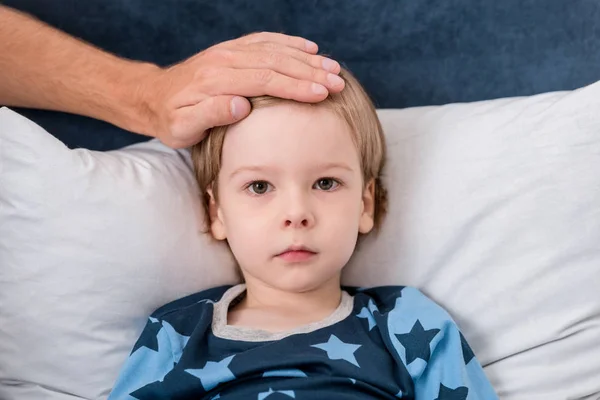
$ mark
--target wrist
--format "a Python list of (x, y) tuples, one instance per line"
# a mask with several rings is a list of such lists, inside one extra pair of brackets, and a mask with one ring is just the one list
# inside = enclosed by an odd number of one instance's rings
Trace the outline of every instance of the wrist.
[(135, 133), (153, 137), (156, 137), (156, 122), (157, 116), (153, 105), (156, 96), (153, 95), (153, 86), (163, 69), (158, 66), (150, 63), (133, 62), (126, 69), (121, 71), (119, 78), (114, 82), (113, 92), (115, 93), (114, 106), (111, 112), (111, 116), (104, 119), (122, 128)]

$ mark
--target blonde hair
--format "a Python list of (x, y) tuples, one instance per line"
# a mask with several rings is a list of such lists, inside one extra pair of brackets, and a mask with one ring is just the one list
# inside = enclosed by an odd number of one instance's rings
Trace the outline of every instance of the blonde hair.
[[(322, 107), (332, 111), (346, 122), (350, 128), (353, 141), (359, 153), (364, 185), (374, 179), (374, 226), (376, 230), (380, 227), (387, 210), (387, 191), (383, 185), (381, 177), (386, 158), (386, 146), (382, 128), (373, 104), (369, 97), (360, 84), (350, 73), (342, 68), (340, 75), (345, 81), (345, 87), (340, 93), (330, 94), (324, 101), (310, 105), (316, 107)], [(222, 149), (228, 126), (219, 126), (209, 130), (205, 139), (192, 147), (192, 157), (196, 179), (203, 196), (203, 203), (207, 232), (210, 232), (209, 196), (207, 190), (212, 188), (215, 199), (218, 203), (218, 175), (220, 170)], [(296, 101), (266, 96), (249, 98), (253, 110)]]

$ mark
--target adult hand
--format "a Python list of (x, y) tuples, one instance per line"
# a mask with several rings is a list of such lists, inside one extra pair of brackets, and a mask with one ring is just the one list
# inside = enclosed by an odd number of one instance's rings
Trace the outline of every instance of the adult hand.
[(204, 138), (207, 129), (215, 126), (231, 124), (247, 116), (250, 111), (250, 105), (246, 97), (268, 95), (305, 102), (319, 102), (326, 98), (330, 92), (340, 92), (344, 87), (344, 80), (339, 77), (340, 65), (333, 60), (317, 55), (318, 48), (316, 44), (299, 37), (294, 37), (276, 33), (257, 33), (215, 45), (178, 64), (160, 71), (140, 88), (143, 101), (150, 115), (151, 131), (146, 133), (158, 138), (167, 145), (174, 148), (191, 146)]

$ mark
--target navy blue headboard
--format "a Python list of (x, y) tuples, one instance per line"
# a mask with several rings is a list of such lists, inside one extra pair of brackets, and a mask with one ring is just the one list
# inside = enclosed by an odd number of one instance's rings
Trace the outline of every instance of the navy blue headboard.
[[(578, 88), (600, 78), (600, 1), (588, 0), (321, 0), (0, 0), (4, 4), (29, 12), (50, 24), (121, 56), (168, 65), (185, 58), (215, 43), (255, 31), (274, 31), (303, 36), (317, 42), (322, 50), (341, 62), (357, 75), (381, 109), (471, 101)], [(58, 113), (27, 110), (19, 110), (71, 146), (103, 150), (117, 148), (146, 138), (125, 132), (113, 126), (86, 118)]]

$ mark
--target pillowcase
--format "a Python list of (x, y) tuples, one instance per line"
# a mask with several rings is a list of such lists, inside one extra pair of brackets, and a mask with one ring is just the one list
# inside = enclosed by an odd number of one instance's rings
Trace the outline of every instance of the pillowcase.
[[(600, 86), (596, 84), (576, 91), (444, 106), (379, 111), (388, 139), (389, 158), (386, 176), (391, 208), (380, 235), (366, 237), (345, 271), (343, 283), (360, 286), (405, 284), (419, 287), (448, 310), (458, 322), (502, 399), (534, 399), (597, 398), (600, 393), (600, 195), (600, 120)], [(0, 115), (0, 339), (0, 399), (43, 398), (66, 400), (69, 394), (91, 399), (105, 397), (151, 310), (173, 298), (217, 284), (238, 282), (228, 251), (199, 233), (202, 226), (199, 198), (186, 152), (169, 150), (156, 141), (107, 153), (68, 149), (40, 128), (5, 108)]]
[(386, 181), (390, 192), (389, 215), (378, 238), (368, 237), (345, 271), (345, 283), (369, 286), (396, 283), (416, 286), (447, 309), (459, 324), (501, 399), (600, 399), (600, 82), (572, 92), (556, 92), (527, 97), (379, 112), (387, 134), (389, 157)]
[(238, 280), (233, 262), (226, 247), (210, 240), (204, 234), (200, 198), (191, 170), (188, 152), (169, 149), (156, 140), (105, 153), (81, 149), (71, 150), (37, 125), (6, 108), (0, 110), (0, 400), (105, 398), (150, 313), (164, 303), (198, 290)]

